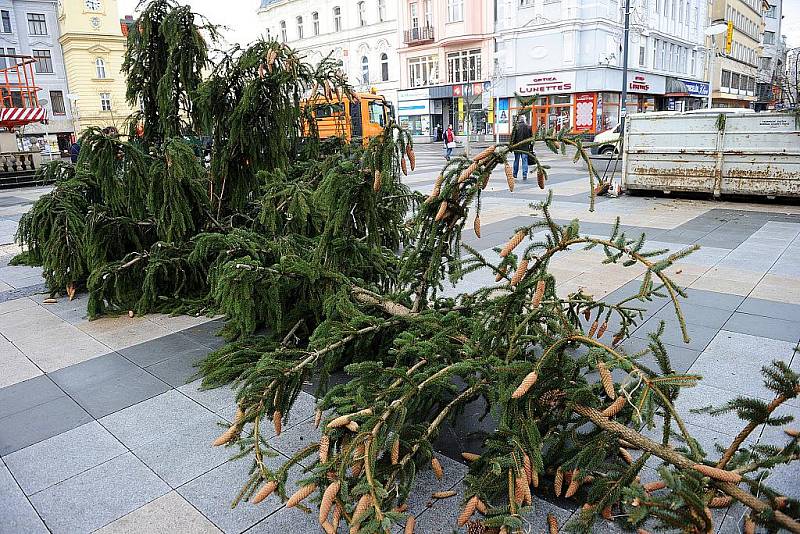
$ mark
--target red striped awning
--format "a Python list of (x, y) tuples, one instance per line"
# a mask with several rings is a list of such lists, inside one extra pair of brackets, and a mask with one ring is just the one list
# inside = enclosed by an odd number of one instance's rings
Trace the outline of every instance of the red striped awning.
[(9, 127), (18, 126), (31, 123), (44, 121), (47, 117), (46, 109), (41, 107), (34, 107), (32, 108), (4, 108), (0, 109), (0, 126)]

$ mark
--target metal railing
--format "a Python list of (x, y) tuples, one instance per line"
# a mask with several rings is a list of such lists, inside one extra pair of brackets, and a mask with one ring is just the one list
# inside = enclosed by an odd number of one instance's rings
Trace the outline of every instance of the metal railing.
[(434, 32), (432, 26), (426, 26), (422, 27), (416, 27), (404, 31), (404, 44), (417, 44), (425, 42), (430, 42), (434, 40)]

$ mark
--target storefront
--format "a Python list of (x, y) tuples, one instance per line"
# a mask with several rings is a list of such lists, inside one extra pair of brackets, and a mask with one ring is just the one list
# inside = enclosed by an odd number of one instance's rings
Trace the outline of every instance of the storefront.
[(494, 117), (494, 102), (489, 91), (490, 82), (476, 82), (462, 84), (437, 86), (408, 90), (398, 91), (398, 123), (408, 130), (417, 142), (440, 141), (442, 132), (450, 125), (457, 136), (463, 137), (468, 133), (473, 137), (481, 138), (493, 135)]
[[(563, 128), (571, 128), (573, 132), (592, 135), (615, 127), (619, 123), (622, 77), (622, 70), (605, 67), (584, 69), (546, 74), (523, 75), (510, 78), (501, 94), (510, 96), (499, 98), (497, 103), (499, 112), (497, 128), (501, 135), (510, 134), (513, 118), (523, 109), (532, 126), (552, 128), (557, 132)], [(666, 77), (658, 75), (629, 71), (628, 76), (627, 113), (637, 113), (661, 110), (666, 88)], [(508, 110), (508, 122), (500, 122), (506, 105)]]
[(707, 102), (709, 87), (708, 83), (704, 82), (671, 78), (667, 78), (666, 83), (665, 97), (663, 103), (663, 110), (668, 111), (677, 111), (682, 112), (701, 108), (706, 106)]

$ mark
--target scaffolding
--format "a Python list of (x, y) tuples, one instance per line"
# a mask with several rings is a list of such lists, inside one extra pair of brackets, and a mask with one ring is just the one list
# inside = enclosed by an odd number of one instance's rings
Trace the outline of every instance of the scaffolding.
[(40, 105), (37, 93), (41, 88), (35, 84), (35, 66), (37, 61), (33, 56), (0, 54), (0, 128), (5, 128), (10, 131), (17, 127), (36, 122), (44, 122), (47, 118), (46, 110)]

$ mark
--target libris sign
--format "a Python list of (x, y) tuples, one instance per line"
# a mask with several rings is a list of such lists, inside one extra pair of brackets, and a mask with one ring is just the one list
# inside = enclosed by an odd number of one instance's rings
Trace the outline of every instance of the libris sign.
[(573, 89), (573, 83), (570, 81), (565, 81), (557, 76), (539, 76), (532, 79), (529, 83), (520, 85), (518, 90), (519, 94), (527, 95), (561, 93), (571, 92)]

